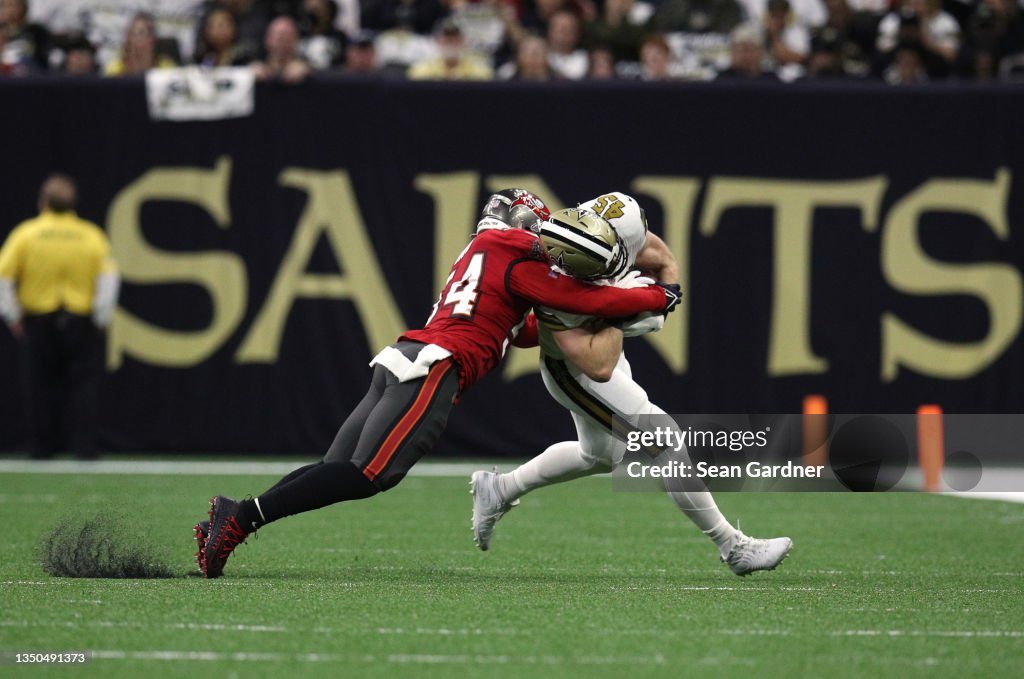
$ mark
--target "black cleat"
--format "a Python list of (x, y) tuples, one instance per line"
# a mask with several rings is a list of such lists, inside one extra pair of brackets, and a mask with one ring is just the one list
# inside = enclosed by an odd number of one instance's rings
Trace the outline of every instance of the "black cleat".
[[(244, 543), (247, 535), (237, 520), (237, 516), (241, 506), (239, 502), (217, 495), (210, 500), (209, 522), (203, 547), (197, 560), (200, 569), (206, 578), (216, 578), (223, 574), (224, 567), (229, 556), (239, 544)], [(195, 528), (198, 542), (202, 533), (202, 521)]]

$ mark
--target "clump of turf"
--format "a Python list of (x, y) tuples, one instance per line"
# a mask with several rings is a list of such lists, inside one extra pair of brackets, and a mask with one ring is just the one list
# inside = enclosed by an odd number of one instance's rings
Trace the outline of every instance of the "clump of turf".
[(156, 550), (144, 537), (129, 530), (127, 521), (103, 514), (92, 517), (65, 517), (41, 542), (38, 549), (38, 560), (44, 571), (56, 577), (145, 579), (174, 577), (170, 567), (156, 554)]

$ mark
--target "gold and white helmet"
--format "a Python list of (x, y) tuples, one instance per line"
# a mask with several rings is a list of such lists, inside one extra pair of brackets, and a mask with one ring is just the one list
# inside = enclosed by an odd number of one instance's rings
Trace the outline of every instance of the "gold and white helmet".
[(604, 278), (613, 275), (624, 263), (625, 253), (615, 232), (607, 220), (587, 209), (576, 207), (555, 211), (540, 227), (540, 238), (552, 263), (573, 277), (585, 280)]
[(623, 192), (612, 192), (598, 197), (580, 204), (580, 207), (593, 211), (609, 222), (622, 243), (625, 253), (625, 268), (615, 276), (623, 274), (634, 266), (637, 255), (645, 246), (648, 230), (648, 225), (645, 212), (633, 197)]

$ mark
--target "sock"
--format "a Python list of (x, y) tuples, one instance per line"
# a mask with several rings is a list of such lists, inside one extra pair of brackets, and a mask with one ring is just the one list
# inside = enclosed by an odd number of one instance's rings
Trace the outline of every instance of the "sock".
[(285, 517), (320, 508), (342, 501), (367, 498), (379, 492), (376, 486), (352, 463), (346, 461), (317, 464), (289, 482), (274, 487), (257, 498), (262, 517), (257, 510), (255, 501), (243, 501), (244, 518), (258, 527)]
[(255, 500), (251, 498), (240, 500), (240, 509), (236, 517), (239, 524), (247, 533), (253, 533), (265, 524), (262, 514), (256, 504)]
[[(248, 498), (240, 502), (241, 507), (237, 519), (240, 525), (250, 533), (255, 531), (267, 523), (260, 506), (254, 499)], [(267, 492), (276, 489), (289, 483), (315, 467), (323, 464), (323, 460), (297, 468), (276, 482)]]
[(300, 467), (287, 474), (278, 481), (268, 490), (272, 490), (284, 485), (299, 477), (308, 471), (324, 463), (321, 459), (317, 462)]
[(498, 475), (498, 490), (505, 501), (511, 501), (539, 487), (555, 484), (596, 473), (606, 471), (605, 466), (596, 464), (592, 459), (585, 457), (578, 441), (570, 441), (555, 444), (549, 447), (542, 453), (509, 473)]
[(676, 491), (668, 493), (679, 509), (712, 540), (719, 549), (720, 553), (723, 558), (728, 555), (738, 536), (739, 531), (731, 526), (718, 508), (710, 492), (694, 492)]

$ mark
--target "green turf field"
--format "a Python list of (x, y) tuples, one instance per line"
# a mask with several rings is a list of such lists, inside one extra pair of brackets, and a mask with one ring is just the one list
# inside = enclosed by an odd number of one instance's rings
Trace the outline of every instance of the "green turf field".
[(656, 494), (612, 492), (609, 478), (583, 480), (532, 494), (500, 523), (490, 552), (477, 552), (469, 532), (470, 498), (463, 478), (410, 478), (393, 491), (364, 502), (340, 505), (268, 526), (234, 554), (221, 580), (75, 580), (49, 577), (33, 562), (34, 545), (69, 509), (89, 514), (114, 506), (130, 508), (139, 529), (164, 545), (169, 559), (184, 574), (193, 568), (191, 530), (213, 492), (238, 496), (261, 491), (273, 478), (254, 477), (146, 476), (0, 474), (0, 503), (5, 527), (0, 554), (0, 650), (97, 652), (97, 659), (79, 667), (0, 667), (3, 676), (406, 677), (795, 677), (912, 676), (1021, 677), (1024, 653), (1024, 505), (915, 494), (733, 494), (718, 498), (726, 514), (755, 536), (790, 535), (797, 546), (780, 570), (740, 579), (718, 562), (716, 553), (665, 497)]

